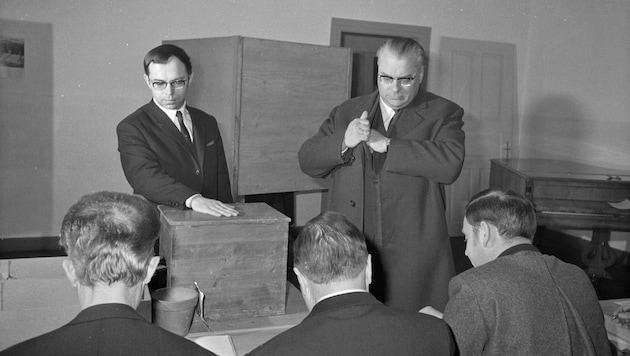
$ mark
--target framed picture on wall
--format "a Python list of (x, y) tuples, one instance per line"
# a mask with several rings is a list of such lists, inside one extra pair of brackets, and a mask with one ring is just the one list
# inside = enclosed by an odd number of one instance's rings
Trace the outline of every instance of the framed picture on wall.
[(23, 38), (13, 38), (0, 35), (0, 77), (7, 78), (21, 78), (23, 75), (25, 63), (25, 53), (24, 49), (25, 41)]

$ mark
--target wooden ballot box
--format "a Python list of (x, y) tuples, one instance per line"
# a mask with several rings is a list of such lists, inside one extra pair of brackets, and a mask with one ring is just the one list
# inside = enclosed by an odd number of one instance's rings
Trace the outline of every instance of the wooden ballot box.
[(195, 281), (205, 295), (204, 314), (207, 321), (284, 314), (285, 310), (288, 234), (289, 218), (264, 203), (240, 203), (234, 205), (240, 214), (235, 217), (217, 217), (188, 210), (181, 210), (165, 206), (158, 206), (161, 215), (160, 252), (167, 264), (167, 286), (182, 286), (194, 289)]

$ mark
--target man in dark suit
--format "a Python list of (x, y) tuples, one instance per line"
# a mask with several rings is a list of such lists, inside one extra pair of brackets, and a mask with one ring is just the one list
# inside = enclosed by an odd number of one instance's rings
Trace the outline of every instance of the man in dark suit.
[(413, 39), (398, 38), (387, 41), (378, 51), (378, 90), (371, 94), (351, 99), (334, 108), (329, 117), (321, 126), (319, 132), (304, 143), (299, 152), (301, 170), (312, 177), (331, 177), (327, 209), (342, 213), (364, 232), (368, 241), (375, 269), (375, 279), (370, 291), (387, 305), (416, 312), (425, 305), (444, 306), (448, 299), (448, 282), (455, 272), (445, 214), (445, 185), (452, 183), (460, 174), (465, 154), (463, 124), (463, 109), (453, 102), (421, 89), (425, 62), (424, 49)]
[(186, 93), (193, 78), (192, 66), (189, 56), (179, 47), (166, 44), (157, 47), (148, 52), (144, 59), (145, 82), (151, 91), (153, 97), (151, 101), (124, 119), (117, 127), (118, 147), (125, 176), (136, 193), (142, 195), (153, 202), (183, 209), (188, 207), (200, 212), (218, 216), (234, 216), (238, 213), (231, 205), (225, 204), (233, 202), (228, 170), (221, 136), (215, 118), (199, 110), (186, 105)]
[(563, 262), (552, 256), (541, 254), (531, 243), (536, 230), (536, 215), (532, 203), (520, 195), (511, 191), (485, 190), (473, 197), (466, 207), (463, 230), (466, 240), (466, 254), (474, 267), (454, 277), (450, 283), (450, 298), (443, 315), (453, 332), (462, 355), (611, 355), (611, 350), (604, 323), (604, 317), (595, 291), (586, 273), (576, 266)]
[(58, 329), (16, 345), (2, 352), (7, 355), (214, 355), (193, 342), (151, 324), (135, 311), (140, 302), (145, 285), (151, 280), (160, 257), (153, 257), (153, 245), (159, 233), (160, 226), (159, 217), (154, 206), (143, 197), (111, 192), (98, 192), (83, 197), (69, 209), (62, 222), (60, 242), (69, 257), (62, 264), (68, 279), (77, 289), (82, 310), (72, 321)]
[(371, 261), (363, 234), (349, 220), (339, 213), (326, 212), (311, 220), (305, 225), (294, 243), (294, 270), (297, 276), (302, 294), (310, 313), (300, 324), (274, 338), (252, 351), (250, 355), (342, 355), (346, 356), (357, 355), (450, 355), (454, 353), (454, 344), (446, 324), (437, 318), (416, 312), (403, 311), (385, 306), (370, 294), (367, 290), (372, 278)]

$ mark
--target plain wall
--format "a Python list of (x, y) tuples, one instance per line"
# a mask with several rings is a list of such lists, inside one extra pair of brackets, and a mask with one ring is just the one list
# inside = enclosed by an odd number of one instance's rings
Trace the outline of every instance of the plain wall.
[[(331, 17), (432, 27), (430, 57), (437, 59), (441, 36), (512, 43), (516, 44), (521, 157), (552, 157), (630, 170), (630, 27), (630, 0), (480, 0), (476, 1), (430, 0), (390, 0), (385, 4), (371, 0), (328, 0), (232, 1), (192, 0), (184, 1), (158, 0), (114, 1), (78, 0), (0, 0), (0, 33), (6, 36), (18, 26), (50, 29), (50, 41), (41, 48), (49, 49), (50, 86), (42, 93), (28, 93), (29, 104), (49, 107), (40, 119), (46, 129), (37, 131), (36, 141), (22, 140), (25, 149), (48, 147), (45, 156), (50, 162), (39, 167), (19, 167), (37, 183), (29, 188), (12, 188), (2, 184), (0, 194), (0, 215), (11, 209), (15, 218), (2, 220), (0, 236), (55, 236), (66, 209), (84, 193), (101, 190), (131, 191), (120, 166), (115, 128), (119, 121), (151, 98), (142, 78), (142, 59), (145, 53), (165, 40), (239, 35), (259, 38), (324, 45), (329, 45)], [(26, 106), (13, 104), (15, 79), (0, 78), (1, 130), (6, 130), (6, 116), (20, 118), (28, 113)], [(308, 206), (304, 210), (308, 216), (319, 199), (297, 199)], [(437, 65), (428, 76), (428, 88), (435, 91)]]

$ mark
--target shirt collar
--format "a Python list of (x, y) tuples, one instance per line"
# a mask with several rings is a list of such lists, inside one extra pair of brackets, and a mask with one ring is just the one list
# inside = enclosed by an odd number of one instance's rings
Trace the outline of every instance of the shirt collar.
[(512, 255), (522, 251), (532, 251), (540, 253), (540, 252), (536, 247), (529, 243), (521, 243), (523, 244), (518, 244), (507, 249), (502, 252), (498, 257), (504, 257), (502, 256)]
[(385, 101), (379, 96), (380, 107), (382, 114), (387, 114), (382, 116), (389, 118), (393, 117), (395, 110), (385, 103)]
[(350, 289), (346, 290), (340, 291), (326, 295), (317, 300), (316, 304), (322, 301), (323, 300), (336, 296), (349, 293), (360, 292), (367, 292), (366, 290), (362, 289)]
[(154, 103), (172, 120), (175, 121), (176, 119), (176, 112), (178, 111), (182, 111), (184, 118), (187, 116), (186, 103), (185, 101), (182, 106), (178, 109), (169, 109), (165, 108), (158, 103), (155, 99), (153, 99)]

